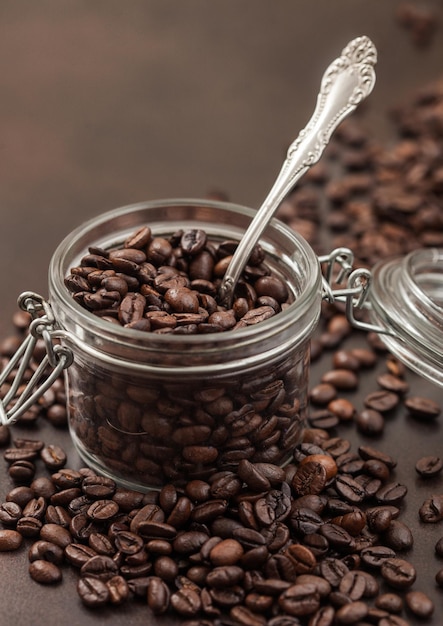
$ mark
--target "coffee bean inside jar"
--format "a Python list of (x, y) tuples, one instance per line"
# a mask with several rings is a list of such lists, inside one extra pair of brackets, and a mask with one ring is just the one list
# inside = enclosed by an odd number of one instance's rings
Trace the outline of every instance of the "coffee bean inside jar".
[(208, 480), (215, 472), (236, 470), (240, 462), (287, 464), (302, 435), (306, 414), (310, 338), (320, 316), (321, 277), (318, 259), (304, 239), (278, 222), (273, 223), (248, 260), (230, 309), (217, 303), (218, 287), (234, 251), (251, 218), (252, 211), (231, 204), (202, 201), (163, 201), (127, 207), (102, 216), (77, 230), (59, 246), (51, 262), (50, 277), (51, 304), (60, 327), (59, 338), (74, 354), (74, 363), (66, 370), (70, 432), (81, 456), (89, 465), (129, 486), (140, 489), (159, 488), (170, 481), (179, 487), (194, 479)]

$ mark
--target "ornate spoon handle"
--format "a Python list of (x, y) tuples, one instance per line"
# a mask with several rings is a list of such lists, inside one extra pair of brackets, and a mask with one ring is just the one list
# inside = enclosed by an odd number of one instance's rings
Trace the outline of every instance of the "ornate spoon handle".
[(235, 287), (243, 269), (254, 247), (283, 199), (309, 168), (319, 160), (334, 131), (343, 119), (356, 109), (359, 103), (369, 95), (375, 83), (375, 75), (374, 66), (377, 60), (377, 53), (374, 45), (368, 37), (362, 36), (351, 41), (343, 50), (341, 56), (330, 64), (323, 76), (315, 110), (309, 122), (290, 146), (287, 153), (287, 157), (274, 184), (241, 240), (228, 267), (219, 289), (219, 300), (227, 306), (231, 305)]

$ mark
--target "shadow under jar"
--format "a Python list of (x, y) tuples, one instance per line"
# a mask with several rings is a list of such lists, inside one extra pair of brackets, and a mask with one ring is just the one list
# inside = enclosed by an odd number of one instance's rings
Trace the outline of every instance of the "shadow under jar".
[(154, 237), (169, 238), (179, 231), (202, 229), (214, 246), (225, 240), (240, 240), (254, 214), (252, 210), (228, 203), (196, 200), (162, 200), (131, 205), (102, 215), (86, 223), (73, 232), (59, 245), (52, 258), (49, 273), (50, 300), (59, 329), (61, 343), (71, 349), (74, 359), (66, 374), (70, 434), (80, 455), (89, 466), (128, 487), (140, 490), (158, 489), (170, 481), (179, 487), (194, 478), (208, 479), (215, 472), (235, 469), (241, 459), (285, 465), (291, 459), (294, 448), (300, 441), (305, 424), (311, 337), (320, 317), (322, 281), (319, 260), (306, 241), (277, 220), (272, 221), (260, 243), (265, 253), (265, 263), (271, 274), (280, 278), (287, 286), (289, 304), (274, 316), (247, 327), (212, 333), (188, 335), (146, 332), (113, 324), (87, 310), (77, 303), (65, 285), (65, 278), (91, 247), (108, 250), (122, 246), (127, 237), (141, 227), (149, 226)]

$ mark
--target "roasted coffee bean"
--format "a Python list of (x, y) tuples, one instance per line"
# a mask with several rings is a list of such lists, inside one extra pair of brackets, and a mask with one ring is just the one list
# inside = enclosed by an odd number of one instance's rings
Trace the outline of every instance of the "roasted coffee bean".
[(226, 512), (228, 505), (228, 500), (216, 499), (207, 501), (195, 506), (191, 514), (191, 518), (194, 522), (201, 523), (207, 523), (221, 517)]
[(357, 355), (350, 350), (341, 349), (335, 352), (333, 356), (333, 365), (335, 369), (347, 369), (353, 371), (358, 371), (361, 366), (361, 362)]
[(356, 623), (359, 621), (363, 621), (366, 616), (368, 615), (369, 609), (368, 605), (362, 601), (352, 601), (342, 606), (336, 611), (335, 618), (337, 624), (349, 624)]
[(116, 563), (112, 558), (101, 555), (97, 555), (92, 557), (82, 565), (80, 570), (81, 576), (94, 577), (104, 581), (108, 580), (119, 573), (118, 565)]
[(411, 590), (405, 594), (405, 602), (408, 609), (414, 616), (423, 619), (430, 618), (434, 612), (434, 603), (428, 595), (421, 591), (415, 590)]
[(407, 493), (407, 486), (396, 482), (385, 483), (376, 493), (375, 496), (378, 502), (382, 504), (397, 504), (403, 500)]
[(233, 565), (229, 565), (227, 566), (214, 567), (208, 574), (206, 582), (210, 587), (217, 588), (222, 588), (231, 587), (238, 584), (243, 580), (244, 572), (239, 566)]
[(43, 526), (42, 522), (38, 518), (32, 517), (21, 517), (17, 522), (16, 529), (23, 537), (32, 538), (39, 537), (40, 533)]
[(354, 546), (352, 536), (342, 527), (332, 523), (325, 523), (320, 526), (319, 531), (327, 540), (330, 545), (340, 552), (347, 552), (352, 550)]
[(44, 519), (46, 523), (51, 523), (58, 524), (66, 528), (69, 528), (72, 518), (68, 511), (64, 508), (60, 506), (49, 505), (46, 510)]
[(48, 561), (57, 565), (60, 565), (63, 561), (64, 553), (63, 549), (59, 546), (50, 542), (42, 540), (40, 540), (31, 545), (28, 554), (29, 561), (44, 560)]
[(383, 541), (389, 546), (398, 552), (410, 549), (413, 545), (414, 541), (412, 533), (408, 526), (399, 520), (392, 520), (392, 521), (387, 529), (383, 534)]
[(380, 595), (375, 599), (375, 603), (376, 607), (389, 612), (390, 613), (400, 613), (403, 608), (403, 601), (401, 597), (397, 594), (388, 592)]
[[(159, 494), (159, 503), (163, 511), (167, 513), (170, 513), (176, 505), (178, 498), (178, 494), (177, 490), (174, 485), (170, 484), (166, 484), (161, 490)], [(173, 437), (183, 440), (186, 436), (187, 429), (185, 427), (174, 432)], [(203, 442), (208, 436), (208, 432), (210, 432), (209, 428), (204, 437)], [(191, 435), (190, 443), (194, 440)]]
[(177, 562), (170, 557), (166, 555), (162, 555), (157, 558), (154, 564), (154, 572), (156, 576), (167, 582), (172, 583), (177, 577), (179, 573), (179, 568)]
[(381, 434), (383, 432), (385, 424), (385, 420), (381, 412), (373, 409), (364, 409), (356, 415), (355, 420), (357, 427), (359, 431), (367, 435), (372, 435), (376, 436)]
[(64, 555), (68, 562), (75, 567), (80, 568), (91, 558), (97, 554), (92, 548), (83, 544), (77, 543), (70, 543), (65, 547), (64, 551)]
[(386, 464), (388, 468), (392, 469), (396, 467), (396, 463), (395, 459), (388, 454), (375, 449), (372, 446), (363, 445), (358, 447), (359, 454), (364, 460), (375, 459), (379, 460)]
[(35, 497), (43, 497), (46, 499), (50, 499), (52, 495), (56, 492), (57, 488), (53, 481), (49, 478), (45, 477), (36, 477), (32, 482), (30, 486), (31, 489), (35, 495)]
[(344, 498), (348, 502), (357, 504), (363, 502), (366, 496), (366, 491), (357, 480), (355, 480), (350, 476), (338, 474), (335, 479), (334, 487), (338, 494)]
[(326, 480), (328, 481), (336, 475), (338, 470), (336, 462), (332, 455), (326, 454), (311, 454), (313, 455), (308, 455), (303, 459), (301, 461), (299, 465), (302, 466), (308, 463), (319, 463), (324, 466), (326, 473)]
[(210, 492), (213, 498), (223, 500), (235, 496), (240, 492), (242, 485), (240, 478), (233, 472), (228, 471), (213, 475), (211, 478), (211, 483)]
[(20, 506), (14, 502), (5, 502), (0, 505), (0, 521), (4, 526), (9, 527), (14, 527), (22, 516), (22, 510)]
[(204, 481), (195, 479), (187, 483), (185, 487), (185, 493), (192, 501), (197, 502), (203, 502), (209, 499), (211, 491), (210, 485)]
[(301, 496), (309, 494), (318, 494), (322, 492), (326, 485), (327, 481), (327, 471), (322, 463), (310, 461), (299, 467), (296, 472), (292, 481), (292, 487), (296, 495)]
[(22, 542), (22, 534), (16, 530), (8, 529), (0, 529), (0, 552), (12, 551), (16, 550), (21, 546)]
[(149, 503), (144, 506), (138, 510), (132, 519), (130, 524), (130, 528), (131, 532), (138, 533), (141, 524), (145, 522), (157, 522), (161, 523), (164, 522), (165, 515), (161, 508), (157, 504), (153, 504)]
[(416, 572), (414, 566), (409, 562), (403, 559), (397, 558), (391, 558), (384, 561), (381, 566), (381, 574), (386, 583), (392, 587), (398, 589), (407, 589), (415, 582), (416, 576)]
[(43, 448), (45, 444), (42, 440), (38, 439), (33, 439), (25, 437), (15, 437), (13, 442), (16, 448), (30, 450), (34, 450), (39, 453)]
[(54, 484), (61, 490), (73, 488), (80, 487), (84, 478), (80, 472), (68, 468), (64, 468), (52, 474), (51, 479)]
[(399, 394), (403, 394), (408, 392), (409, 388), (409, 384), (405, 381), (399, 377), (389, 373), (385, 373), (377, 377), (377, 382), (383, 389)]
[(268, 526), (276, 522), (283, 521), (290, 514), (291, 506), (291, 502), (289, 496), (278, 490), (271, 490), (264, 498), (260, 498), (255, 502), (254, 507), (255, 515), (260, 525), (264, 526)]
[(24, 461), (32, 461), (36, 459), (38, 455), (38, 451), (33, 448), (7, 448), (3, 454), (4, 458), (8, 463), (13, 464), (17, 462)]
[(331, 401), (335, 399), (337, 395), (337, 390), (335, 386), (329, 383), (321, 383), (311, 388), (309, 396), (310, 400), (313, 404), (320, 405), (328, 405)]
[(291, 586), (280, 595), (278, 601), (279, 605), (284, 611), (290, 615), (299, 617), (313, 614), (319, 609), (320, 601), (320, 597), (315, 585), (307, 583), (303, 584), (296, 584)]
[(436, 494), (425, 500), (421, 506), (419, 510), (419, 515), (422, 522), (429, 523), (437, 523), (443, 519), (443, 494)]
[(311, 509), (306, 507), (295, 507), (291, 513), (290, 522), (291, 526), (296, 534), (300, 536), (309, 535), (318, 531), (323, 522), (321, 516)]
[(68, 512), (73, 516), (80, 514), (86, 514), (88, 509), (94, 500), (84, 495), (77, 498), (74, 498), (68, 505)]
[(41, 527), (40, 536), (41, 539), (51, 542), (64, 549), (72, 542), (72, 538), (69, 530), (57, 524), (47, 523)]
[(88, 536), (88, 544), (91, 549), (97, 554), (108, 556), (112, 556), (115, 552), (115, 548), (114, 544), (108, 536), (101, 533), (92, 531)]
[(415, 468), (418, 474), (424, 478), (431, 477), (438, 475), (443, 469), (443, 461), (440, 457), (436, 456), (426, 456), (420, 458), (416, 463)]
[(129, 512), (137, 508), (142, 504), (143, 498), (143, 494), (139, 492), (127, 489), (117, 488), (111, 498), (118, 504), (120, 511)]
[(391, 558), (395, 558), (396, 552), (390, 547), (385, 546), (381, 545), (377, 545), (366, 548), (361, 551), (361, 556), (362, 562), (366, 565), (370, 567), (379, 568), (386, 559)]
[(367, 523), (371, 531), (378, 533), (387, 530), (391, 522), (398, 514), (398, 509), (390, 505), (385, 506), (380, 506), (367, 509), (366, 514)]
[(59, 583), (62, 579), (62, 571), (57, 565), (52, 562), (45, 560), (35, 560), (30, 563), (29, 569), (29, 573), (32, 579), (38, 583), (47, 585)]
[(124, 554), (129, 555), (133, 555), (142, 550), (144, 546), (144, 542), (142, 538), (138, 535), (129, 531), (122, 531), (117, 534), (115, 540), (115, 546), (118, 551)]
[(171, 594), (170, 600), (170, 604), (178, 614), (187, 617), (195, 616), (201, 609), (201, 600), (200, 595), (194, 588), (184, 587)]
[(170, 596), (170, 590), (166, 583), (160, 578), (156, 576), (150, 576), (147, 588), (147, 601), (149, 607), (155, 615), (160, 615), (166, 612), (169, 608)]
[(324, 409), (309, 413), (309, 421), (310, 425), (314, 428), (318, 428), (328, 430), (335, 428), (339, 423), (339, 419), (336, 414), (333, 413), (327, 409)]
[(80, 598), (84, 605), (93, 609), (101, 607), (107, 604), (110, 598), (110, 594), (109, 589), (106, 583), (98, 578), (90, 576), (82, 576), (79, 580), (77, 586), (77, 590)]
[(127, 601), (129, 597), (130, 593), (129, 586), (126, 580), (121, 576), (118, 575), (105, 582), (109, 592), (109, 600), (111, 604), (116, 605), (120, 605)]
[(52, 505), (57, 506), (68, 506), (72, 501), (81, 496), (81, 489), (77, 487), (73, 487), (58, 491), (52, 495), (50, 500)]
[(441, 410), (439, 405), (431, 399), (418, 396), (411, 396), (404, 400), (404, 404), (412, 416), (424, 420), (435, 420), (439, 415)]
[[(208, 536), (205, 532), (194, 530), (180, 532), (173, 542), (173, 549), (179, 554), (189, 554), (199, 551), (208, 538)], [(177, 534), (176, 530), (174, 534)]]
[(262, 491), (267, 490), (272, 486), (269, 480), (257, 466), (257, 465), (250, 462), (246, 459), (244, 459), (239, 462), (237, 469), (238, 476), (248, 485), (248, 487), (256, 491)]
[(36, 469), (34, 464), (30, 461), (26, 460), (19, 460), (21, 461), (16, 461), (11, 464), (8, 471), (9, 475), (16, 483), (20, 483), (27, 484), (31, 482), (34, 477)]
[(126, 239), (124, 243), (124, 247), (127, 248), (143, 249), (148, 244), (151, 239), (152, 234), (150, 228), (145, 226), (140, 228)]
[(358, 387), (359, 380), (357, 375), (352, 370), (341, 368), (343, 369), (338, 369), (332, 370), (328, 372), (322, 376), (322, 383), (330, 384), (334, 387), (339, 390), (352, 390)]
[(337, 416), (340, 422), (346, 422), (350, 421), (354, 418), (356, 413), (356, 409), (353, 403), (349, 400), (345, 398), (336, 398), (329, 402), (327, 406), (328, 411), (332, 413)]
[(241, 543), (235, 539), (228, 538), (220, 541), (212, 548), (209, 554), (209, 561), (216, 566), (231, 565), (235, 565), (240, 560), (244, 553), (244, 550)]
[(50, 444), (52, 445), (47, 445), (41, 450), (40, 455), (41, 458), (48, 469), (55, 470), (62, 468), (66, 463), (67, 459), (66, 454), (63, 449), (59, 446)]
[(118, 505), (115, 501), (111, 500), (97, 500), (90, 505), (85, 514), (92, 520), (101, 522), (109, 520), (116, 516), (119, 511)]
[(85, 495), (94, 499), (103, 499), (110, 498), (114, 495), (116, 488), (116, 483), (112, 479), (101, 476), (92, 476), (84, 478), (82, 485), (82, 490)]
[(269, 526), (261, 531), (265, 539), (267, 547), (269, 551), (274, 553), (279, 551), (287, 544), (290, 537), (289, 530), (285, 523), (278, 522), (274, 522)]
[(6, 496), (5, 500), (8, 502), (14, 502), (22, 508), (24, 508), (29, 501), (34, 498), (34, 494), (33, 490), (29, 487), (25, 486), (20, 486), (12, 489)]
[(313, 571), (317, 563), (314, 553), (306, 546), (298, 544), (292, 544), (287, 549), (285, 553), (294, 563), (297, 574), (305, 574)]
[(365, 406), (369, 409), (375, 410), (383, 414), (388, 412), (394, 409), (399, 403), (399, 396), (395, 393), (384, 390), (373, 392), (365, 396), (364, 402)]
[(332, 557), (328, 557), (320, 562), (320, 571), (322, 576), (327, 580), (330, 585), (334, 588), (338, 587), (343, 577), (350, 571), (344, 562), (338, 559)]

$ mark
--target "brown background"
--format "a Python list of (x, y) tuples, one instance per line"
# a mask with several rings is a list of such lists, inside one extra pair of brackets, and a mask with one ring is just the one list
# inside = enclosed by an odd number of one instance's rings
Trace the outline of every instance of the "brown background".
[[(8, 332), (17, 297), (22, 290), (34, 290), (46, 295), (48, 261), (60, 240), (84, 220), (117, 206), (160, 197), (201, 197), (214, 188), (226, 191), (232, 200), (255, 207), (263, 199), (281, 164), (287, 145), (311, 117), (322, 71), (350, 40), (363, 33), (371, 37), (379, 52), (376, 88), (360, 114), (377, 139), (389, 143), (392, 132), (386, 112), (418, 87), (443, 74), (443, 2), (415, 2), (415, 6), (434, 7), (441, 21), (431, 45), (419, 50), (396, 21), (396, 9), (402, 2), (377, 0), (133, 0), (7, 0), (0, 3), (0, 338)], [(67, 620), (71, 626), (124, 623), (130, 625), (151, 623), (144, 607), (131, 605), (122, 610), (93, 614), (82, 608), (73, 590), (76, 578), (68, 571), (62, 588), (41, 588), (28, 579), (25, 550), (16, 555), (0, 555), (0, 622), (6, 625), (58, 625)], [(432, 593), (437, 606), (433, 624), (443, 624), (442, 594), (434, 590), (433, 575), (438, 565), (430, 554), (443, 529), (419, 527), (416, 506), (425, 492), (408, 469), (400, 464), (399, 478), (409, 482), (410, 498), (405, 515), (418, 534), (413, 556), (420, 571), (420, 587)], [(389, 426), (385, 447), (411, 460), (426, 451), (441, 451), (443, 440), (439, 425), (422, 426), (404, 419)], [(441, 401), (442, 391), (411, 377), (417, 389)], [(42, 426), (42, 436), (63, 442), (69, 448), (67, 437)], [(0, 466), (2, 496), (11, 487)], [(70, 450), (71, 465), (79, 462)]]

